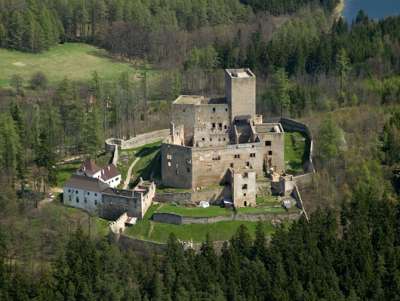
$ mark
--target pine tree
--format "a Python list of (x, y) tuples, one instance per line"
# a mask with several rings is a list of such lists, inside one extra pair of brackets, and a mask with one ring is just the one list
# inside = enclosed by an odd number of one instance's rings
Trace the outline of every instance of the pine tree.
[(10, 115), (11, 114), (3, 113), (0, 116), (0, 139), (1, 143), (0, 156), (1, 161), (0, 164), (6, 177), (14, 185), (14, 180), (17, 173), (18, 161), (18, 157), (21, 151), (21, 146), (17, 128), (14, 121)]

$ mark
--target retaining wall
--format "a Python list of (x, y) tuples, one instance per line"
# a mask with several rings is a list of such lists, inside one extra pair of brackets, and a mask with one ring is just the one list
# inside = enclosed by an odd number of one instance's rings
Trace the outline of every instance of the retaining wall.
[(168, 213), (154, 213), (152, 219), (157, 222), (180, 225), (185, 224), (205, 224), (221, 222), (226, 221), (252, 221), (256, 222), (261, 220), (262, 221), (282, 220), (289, 221), (297, 220), (301, 215), (298, 213), (288, 213), (277, 214), (271, 213), (247, 214), (232, 214), (228, 216), (204, 217), (189, 217)]

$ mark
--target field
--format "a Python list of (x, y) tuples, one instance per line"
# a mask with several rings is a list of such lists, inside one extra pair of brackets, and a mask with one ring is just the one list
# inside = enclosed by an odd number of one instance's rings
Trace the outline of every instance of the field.
[(284, 152), (285, 157), (286, 169), (288, 173), (294, 174), (298, 174), (303, 172), (303, 166), (306, 149), (306, 141), (304, 137), (300, 133), (296, 132), (286, 132), (285, 135), (285, 154)]
[(80, 43), (67, 43), (53, 47), (50, 51), (37, 54), (26, 53), (12, 50), (0, 49), (0, 87), (8, 86), (10, 78), (15, 74), (22, 76), (25, 80), (29, 80), (30, 76), (36, 72), (40, 71), (44, 73), (51, 83), (59, 81), (66, 77), (72, 80), (82, 81), (90, 79), (93, 72), (97, 71), (100, 77), (106, 80), (118, 77), (119, 73), (135, 70), (131, 64), (117, 61), (107, 56), (107, 52), (96, 47)]

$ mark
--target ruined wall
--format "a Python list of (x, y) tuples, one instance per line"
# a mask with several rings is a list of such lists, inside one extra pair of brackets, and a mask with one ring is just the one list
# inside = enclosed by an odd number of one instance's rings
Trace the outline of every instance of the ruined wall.
[(106, 151), (113, 152), (115, 151), (116, 146), (119, 146), (121, 150), (140, 147), (147, 144), (154, 143), (158, 141), (166, 139), (170, 133), (170, 129), (164, 129), (160, 130), (138, 135), (128, 140), (119, 139), (115, 138), (110, 138), (105, 141), (105, 147)]
[(194, 136), (193, 145), (197, 147), (207, 147), (214, 146), (227, 145), (229, 142), (230, 120), (229, 115), (229, 108), (227, 104), (208, 104), (196, 106)]
[(125, 212), (116, 220), (112, 222), (110, 222), (109, 226), (111, 231), (116, 234), (119, 234), (124, 232), (125, 228), (125, 223), (128, 218), (128, 216), (126, 212)]
[(192, 188), (192, 149), (189, 147), (167, 144), (163, 144), (161, 147), (161, 167), (162, 181), (163, 185), (171, 187), (182, 188)]
[(195, 149), (192, 150), (193, 155), (192, 165), (193, 163), (193, 188), (217, 184), (225, 179), (226, 172), (229, 167), (240, 168), (251, 167), (260, 175), (263, 171), (263, 166), (265, 151), (264, 143), (249, 143), (251, 144), (230, 145), (220, 147)]
[(256, 177), (256, 173), (253, 171), (244, 171), (240, 173), (236, 172), (232, 175), (232, 196), (235, 208), (253, 206), (257, 205), (256, 204), (256, 196), (257, 192)]
[(103, 217), (103, 218), (111, 220), (115, 220), (119, 217), (126, 212), (130, 216), (141, 218), (141, 210), (140, 201), (137, 199), (129, 198), (121, 196), (117, 196), (112, 194), (107, 194), (103, 193), (103, 201), (101, 205), (98, 210), (99, 210), (99, 216)]
[(143, 218), (148, 209), (151, 205), (155, 196), (156, 192), (156, 186), (153, 181), (149, 187), (149, 191), (148, 189), (147, 193), (143, 194), (142, 195), (140, 203), (141, 209), (140, 207), (141, 214), (140, 218)]
[(192, 143), (192, 139), (194, 134), (194, 121), (196, 120), (195, 109), (195, 105), (191, 104), (186, 104), (174, 103), (172, 106), (172, 115), (171, 122), (177, 126), (184, 125), (184, 131), (185, 145), (189, 145)]
[(267, 162), (267, 166), (272, 168), (279, 173), (283, 173), (285, 169), (284, 150), (284, 133), (258, 133), (265, 146), (265, 153)]
[(190, 204), (197, 204), (201, 201), (207, 201), (214, 204), (219, 204), (222, 199), (227, 198), (231, 196), (230, 188), (225, 186), (217, 186), (210, 189), (200, 190), (201, 191), (185, 192), (159, 193), (157, 193), (154, 200), (158, 202), (175, 203), (183, 205)]

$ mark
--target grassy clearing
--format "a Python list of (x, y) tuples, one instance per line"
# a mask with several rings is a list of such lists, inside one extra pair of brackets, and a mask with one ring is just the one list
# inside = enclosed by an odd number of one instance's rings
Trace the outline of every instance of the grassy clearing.
[(297, 132), (285, 132), (285, 156), (286, 170), (290, 173), (297, 174), (303, 172), (303, 167), (304, 159), (306, 152), (306, 139), (301, 133)]
[(108, 80), (118, 77), (122, 72), (131, 71), (135, 71), (131, 64), (121, 62), (113, 59), (108, 56), (106, 51), (86, 44), (78, 43), (66, 43), (66, 44), (55, 46), (51, 50), (38, 54), (34, 54), (4, 49), (0, 49), (0, 86), (8, 86), (10, 78), (15, 74), (22, 76), (25, 80), (29, 80), (32, 74), (39, 71), (44, 72), (51, 83), (57, 82), (66, 77), (72, 80), (82, 81), (90, 79), (94, 71), (97, 71), (101, 78)]
[(75, 163), (70, 163), (57, 166), (56, 175), (57, 188), (58, 187), (62, 187), (66, 181), (68, 181), (72, 174), (80, 167), (81, 163), (79, 162)]
[(228, 209), (217, 206), (211, 206), (207, 208), (195, 207), (188, 207), (172, 205), (168, 204), (164, 204), (156, 211), (159, 213), (170, 213), (182, 216), (195, 217), (208, 217), (223, 216), (227, 216), (232, 215), (233, 211)]
[[(174, 233), (178, 239), (188, 241), (192, 240), (195, 242), (203, 242), (209, 233), (211, 240), (218, 241), (227, 240), (231, 238), (242, 224), (246, 226), (249, 230), (250, 233), (254, 238), (257, 222), (230, 221), (226, 222), (221, 222), (210, 224), (200, 224), (176, 225), (152, 222), (147, 220), (148, 221), (143, 221), (136, 225), (126, 230), (126, 234), (133, 237), (141, 239), (154, 241), (163, 243), (167, 241), (170, 233)], [(274, 231), (274, 227), (269, 223), (263, 223), (266, 234), (271, 235)]]

